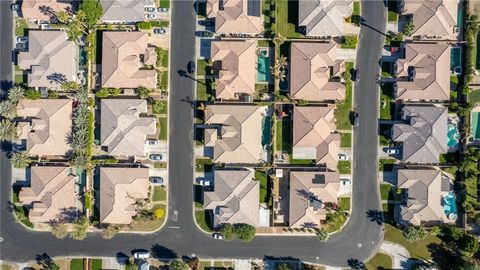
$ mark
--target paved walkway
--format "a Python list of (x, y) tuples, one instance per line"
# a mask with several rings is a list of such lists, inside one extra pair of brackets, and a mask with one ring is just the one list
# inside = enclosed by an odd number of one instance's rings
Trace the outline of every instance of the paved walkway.
[(381, 244), (380, 250), (388, 255), (392, 258), (393, 265), (392, 269), (411, 269), (412, 263), (411, 259), (409, 261), (410, 255), (407, 249), (402, 246), (401, 245), (385, 241)]

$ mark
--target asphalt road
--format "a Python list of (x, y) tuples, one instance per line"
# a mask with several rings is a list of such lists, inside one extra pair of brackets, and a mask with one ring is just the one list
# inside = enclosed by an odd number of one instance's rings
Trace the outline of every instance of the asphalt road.
[[(285, 258), (294, 258), (310, 262), (341, 266), (346, 266), (349, 260), (365, 261), (375, 254), (382, 242), (382, 226), (377, 222), (381, 208), (376, 174), (377, 140), (376, 132), (377, 128), (378, 106), (371, 106), (378, 102), (378, 87), (375, 82), (383, 37), (379, 32), (384, 32), (386, 12), (382, 1), (362, 1), (362, 15), (367, 26), (362, 26), (357, 64), (362, 76), (355, 89), (355, 106), (360, 116), (360, 125), (354, 132), (353, 199), (353, 214), (342, 232), (332, 236), (328, 242), (322, 243), (312, 237), (278, 237), (256, 236), (252, 242), (246, 243), (236, 241), (228, 242), (215, 240), (209, 235), (203, 234), (195, 225), (193, 217), (193, 142), (192, 138), (193, 114), (190, 101), (194, 98), (194, 80), (178, 74), (186, 70), (187, 62), (195, 60), (195, 15), (192, 1), (172, 1), (172, 21), (171, 52), (169, 145), (169, 204), (167, 224), (161, 231), (153, 234), (120, 234), (109, 240), (105, 240), (97, 233), (90, 233), (87, 239), (80, 241), (68, 239), (58, 240), (49, 233), (30, 231), (15, 223), (13, 216), (6, 210), (6, 203), (11, 195), (10, 181), (11, 177), (10, 165), (4, 154), (0, 156), (0, 238), (0, 259), (21, 262), (34, 259), (36, 255), (46, 253), (51, 256), (117, 256), (130, 255), (133, 249), (151, 249), (153, 255), (160, 258), (170, 258), (195, 255), (204, 258), (240, 258), (244, 259)], [(11, 21), (11, 15), (6, 1), (0, 1), (1, 31), (0, 40), (2, 64), (0, 74), (2, 79), (11, 78), (11, 66), (4, 64), (11, 53), (11, 34), (7, 28)]]

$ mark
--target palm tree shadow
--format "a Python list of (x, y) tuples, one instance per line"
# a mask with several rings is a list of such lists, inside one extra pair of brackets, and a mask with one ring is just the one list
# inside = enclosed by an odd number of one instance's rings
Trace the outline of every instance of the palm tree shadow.
[(383, 225), (384, 223), (383, 211), (379, 211), (375, 209), (371, 209), (366, 212), (367, 216), (372, 222), (376, 222), (379, 225)]

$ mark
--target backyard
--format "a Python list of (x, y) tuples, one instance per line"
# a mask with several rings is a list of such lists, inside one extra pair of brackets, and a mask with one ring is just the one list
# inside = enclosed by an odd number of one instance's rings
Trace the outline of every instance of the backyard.
[(290, 130), (291, 132), (291, 120), (289, 119), (284, 119), (280, 120), (276, 120), (276, 144), (275, 150), (287, 153), (291, 153), (292, 149), (291, 136)]
[(264, 203), (268, 205), (270, 204), (270, 186), (268, 182), (268, 177), (265, 171), (256, 170), (258, 171), (255, 171), (255, 179), (259, 181), (260, 183), (260, 203)]
[(276, 21), (277, 32), (284, 37), (293, 38), (300, 38), (304, 36), (296, 30), (296, 26), (298, 22), (298, 1), (277, 0), (277, 4)]

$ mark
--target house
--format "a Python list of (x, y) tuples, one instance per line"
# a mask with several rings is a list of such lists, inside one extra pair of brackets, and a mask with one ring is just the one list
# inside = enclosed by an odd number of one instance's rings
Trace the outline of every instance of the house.
[(344, 24), (346, 23), (346, 19), (353, 14), (353, 0), (319, 0), (315, 1), (309, 0), (298, 0), (298, 25), (301, 32), (308, 36), (336, 37), (344, 35)]
[(405, 58), (397, 60), (396, 65), (397, 87), (395, 93), (397, 100), (413, 100), (446, 101), (450, 100), (450, 66), (451, 48), (449, 44), (413, 43), (407, 43), (405, 47)]
[(410, 21), (413, 23), (414, 27), (413, 37), (426, 38), (437, 38), (451, 40), (456, 40), (458, 35), (459, 27), (459, 8), (462, 8), (459, 0), (428, 0), (424, 1), (412, 0), (403, 0), (399, 2), (401, 6), (401, 16), (400, 21), (406, 22)]
[(333, 168), (337, 167), (340, 144), (340, 134), (335, 132), (336, 128), (334, 111), (336, 107), (332, 106), (319, 107), (321, 106), (309, 106), (303, 107), (295, 106), (293, 112), (293, 159), (314, 159), (319, 164), (324, 164), (328, 167)]
[(102, 99), (100, 106), (101, 107), (100, 138), (101, 147), (110, 155), (117, 156), (145, 156), (145, 151), (144, 146), (147, 135), (155, 135), (156, 131), (156, 119), (153, 117), (144, 117), (140, 115), (147, 112), (147, 101), (142, 99)]
[(269, 138), (263, 138), (262, 133), (265, 128), (269, 129), (270, 121), (270, 107), (266, 106), (244, 105), (236, 105), (225, 104), (221, 105), (212, 105), (208, 106), (205, 112), (205, 151), (215, 162), (221, 163), (257, 164), (266, 161), (266, 153), (264, 150), (264, 144), (263, 140), (269, 140)]
[(211, 59), (213, 62), (213, 69), (216, 80), (215, 94), (217, 99), (239, 99), (241, 95), (248, 95), (253, 96), (255, 93), (256, 71), (256, 41), (213, 41), (211, 44)]
[(206, 0), (206, 14), (208, 18), (215, 18), (215, 32), (220, 34), (223, 33), (229, 34), (230, 33), (259, 34), (263, 32), (263, 21), (261, 13), (261, 0)]
[(232, 224), (241, 223), (245, 223), (259, 228), (259, 204), (260, 182), (255, 180), (253, 171), (247, 170), (215, 170), (214, 175), (214, 190), (210, 191), (204, 192), (204, 209), (213, 211), (213, 226), (216, 227), (226, 223)]
[(400, 222), (406, 225), (421, 226), (428, 226), (437, 225), (443, 223), (451, 223), (455, 222), (457, 210), (455, 200), (455, 196), (453, 192), (453, 185), (450, 179), (442, 175), (442, 171), (437, 169), (402, 169), (398, 171), (398, 186), (406, 202), (400, 208)]
[(33, 223), (49, 223), (55, 221), (59, 221), (69, 223), (74, 221), (78, 215), (80, 211), (77, 207), (81, 206), (78, 195), (77, 184), (78, 178), (74, 169), (68, 167), (58, 166), (33, 166), (28, 169), (30, 172), (30, 183), (28, 187), (22, 187), (19, 193), (19, 201), (29, 208), (28, 219)]
[(149, 193), (149, 169), (145, 167), (100, 167), (99, 171), (100, 175), (100, 183), (99, 192), (100, 196), (99, 205), (100, 222), (108, 224), (131, 224), (133, 216), (137, 214), (136, 203), (139, 200), (144, 200), (148, 199)]
[(78, 63), (78, 49), (74, 42), (70, 41), (65, 31), (55, 30), (48, 31), (30, 30), (28, 33), (28, 51), (21, 51), (18, 55), (18, 66), (22, 69), (27, 71), (27, 83), (28, 87), (55, 89), (59, 89), (62, 83), (68, 81), (77, 81)]
[(402, 118), (406, 123), (393, 124), (391, 137), (395, 141), (402, 142), (401, 161), (408, 163), (438, 163), (440, 154), (446, 153), (448, 149), (447, 144), (447, 121), (448, 109), (442, 106), (412, 106), (408, 105), (402, 108)]
[(290, 49), (290, 93), (292, 98), (299, 100), (317, 101), (334, 100), (345, 100), (345, 86), (342, 82), (342, 77), (345, 71), (345, 64), (344, 60), (337, 59), (337, 47), (339, 46), (334, 43), (304, 42), (292, 42)]
[(290, 171), (289, 212), (289, 226), (293, 228), (318, 227), (322, 221), (324, 221), (329, 210), (330, 204), (336, 204), (338, 200), (338, 193), (340, 189), (340, 177), (338, 172), (295, 171)]
[(72, 106), (72, 100), (68, 99), (46, 99), (30, 100), (24, 99), (19, 102), (17, 106), (17, 114), (20, 119), (18, 119), (17, 131), (24, 147), (27, 153), (31, 156), (65, 156), (71, 149), (69, 139), (72, 133), (72, 121), (71, 116), (73, 111)]
[(148, 88), (156, 88), (157, 82), (157, 72), (153, 69), (144, 69), (144, 67), (156, 64), (157, 55), (154, 47), (148, 46), (148, 33), (144, 32), (105, 31), (103, 34), (102, 57), (102, 73), (101, 77), (102, 81), (101, 86), (107, 88), (137, 88), (142, 86)]
[(146, 6), (150, 6), (154, 7), (154, 0), (100, 0), (101, 5), (103, 9), (103, 14), (100, 20), (106, 23), (133, 23), (143, 21), (145, 20), (145, 12), (144, 10)]
[(63, 11), (68, 13), (72, 12), (72, 2), (69, 0), (23, 0), (21, 4), (21, 14), (24, 19), (31, 21), (38, 21), (40, 20), (49, 22), (56, 20), (56, 13)]

